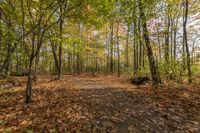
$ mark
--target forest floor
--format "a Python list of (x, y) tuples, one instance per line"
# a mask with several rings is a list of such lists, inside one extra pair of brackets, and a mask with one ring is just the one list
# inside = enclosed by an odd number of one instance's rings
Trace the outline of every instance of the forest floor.
[(45, 76), (39, 78), (38, 82), (34, 84), (33, 95), (33, 101), (27, 105), (24, 104), (25, 88), (25, 83), (26, 77), (15, 77), (21, 82), (23, 86), (4, 89), (0, 89), (0, 132), (6, 131), (17, 132), (62, 132), (105, 133), (166, 133), (170, 132), (181, 133), (200, 133), (200, 85), (188, 86), (190, 85), (165, 84), (156, 88), (152, 87), (150, 83), (139, 86), (132, 85), (126, 78), (120, 78), (113, 76), (98, 76), (94, 77), (84, 75), (80, 76), (64, 76), (61, 81), (51, 81), (51, 77)]

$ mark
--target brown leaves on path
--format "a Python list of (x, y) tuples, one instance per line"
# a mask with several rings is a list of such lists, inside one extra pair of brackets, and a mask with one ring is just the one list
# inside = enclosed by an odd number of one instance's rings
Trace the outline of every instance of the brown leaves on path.
[[(81, 76), (77, 77), (69, 76), (64, 76), (61, 81), (50, 81), (52, 77), (38, 77), (40, 78), (39, 82), (35, 83), (33, 91), (33, 102), (28, 105), (24, 105), (24, 97), (25, 91), (24, 86), (15, 88), (0, 90), (0, 132), (7, 130), (10, 131), (15, 132), (31, 130), (35, 132), (86, 132), (84, 133), (93, 132), (124, 132), (122, 133), (130, 132), (130, 133), (134, 132), (138, 133), (143, 132), (196, 132), (200, 131), (200, 90), (198, 87), (174, 85), (170, 87), (170, 85), (154, 88), (149, 84), (141, 86), (132, 86), (127, 79), (110, 76), (99, 76), (95, 77)], [(23, 84), (25, 83), (25, 78), (19, 78), (18, 80)]]

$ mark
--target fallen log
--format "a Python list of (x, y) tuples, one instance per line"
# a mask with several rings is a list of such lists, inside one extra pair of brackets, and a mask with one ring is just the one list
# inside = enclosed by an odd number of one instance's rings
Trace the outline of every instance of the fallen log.
[(130, 79), (132, 84), (137, 85), (142, 85), (148, 82), (149, 80), (150, 82), (150, 78), (146, 76), (144, 77), (137, 77)]

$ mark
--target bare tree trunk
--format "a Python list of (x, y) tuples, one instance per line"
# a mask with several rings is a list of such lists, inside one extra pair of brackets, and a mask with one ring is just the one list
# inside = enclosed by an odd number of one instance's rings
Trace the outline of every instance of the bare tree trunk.
[(184, 34), (185, 26), (185, 18), (186, 20), (185, 16), (186, 18), (184, 11), (185, 13), (186, 8), (185, 10), (186, 7), (184, 5), (183, 10), (183, 41), (182, 46), (183, 48), (182, 53), (182, 57), (183, 69), (186, 70), (186, 63), (185, 58), (186, 60), (186, 56), (185, 51), (186, 53), (185, 46), (185, 32)]
[(178, 20), (178, 16), (175, 23), (174, 32), (174, 39), (173, 37), (174, 41), (174, 50), (173, 48), (174, 52), (174, 60), (176, 60), (176, 47), (177, 49), (176, 42), (177, 30)]
[(118, 69), (118, 77), (120, 77), (120, 72), (121, 74), (120, 70), (121, 72), (120, 65), (120, 52), (119, 39), (119, 33), (118, 35), (119, 28), (119, 24), (117, 24), (116, 36), (117, 38), (116, 37), (117, 41), (117, 52), (118, 60), (117, 64), (118, 68), (117, 71)]
[(165, 70), (167, 76), (169, 73), (168, 74), (169, 70), (169, 49), (170, 51), (169, 47), (170, 49), (169, 45), (169, 41), (170, 31), (169, 33), (170, 29), (170, 19), (168, 15), (166, 22), (167, 30), (166, 29), (165, 41), (165, 45), (164, 49), (165, 55)]
[[(34, 59), (38, 54), (42, 45), (42, 41), (43, 41), (44, 34), (46, 30), (44, 29), (42, 33), (38, 33), (39, 38), (37, 42), (37, 43), (36, 47), (37, 46), (35, 49), (35, 33), (33, 33), (32, 41), (31, 52), (32, 53), (27, 53), (29, 57), (29, 69), (28, 78), (26, 90), (26, 103), (28, 104), (31, 100), (32, 90), (33, 74), (32, 67)], [(41, 28), (40, 26), (38, 31), (42, 30), (41, 29)]]
[(75, 76), (76, 72), (75, 66), (76, 68), (75, 57), (75, 44), (73, 42), (73, 58), (72, 56), (73, 64), (73, 76)]
[[(37, 56), (36, 54), (35, 62), (35, 66), (34, 79), (32, 79), (36, 82), (37, 81), (38, 71), (39, 57), (39, 52)], [(37, 46), (37, 50), (39, 48), (38, 44)], [(38, 39), (37, 41), (39, 41), (39, 36)]]
[(15, 75), (19, 73), (19, 65), (20, 67), (19, 60), (19, 53), (18, 52), (15, 54), (16, 58), (16, 62)]
[(170, 34), (171, 48), (170, 53), (170, 57), (172, 61), (173, 59), (173, 48), (174, 48), (173, 44), (174, 46), (173, 41), (173, 33), (174, 23), (174, 19), (172, 19), (174, 18), (170, 19), (171, 24), (170, 27), (171, 25)]
[(192, 83), (192, 76), (191, 67), (190, 54), (188, 44), (187, 29), (186, 25), (187, 27), (188, 14), (188, 4), (189, 6), (188, 0), (185, 0), (185, 13), (184, 26), (183, 25), (184, 29), (183, 33), (184, 31), (185, 45), (187, 57), (187, 63), (188, 77), (188, 82), (191, 83)]
[(138, 22), (138, 29), (139, 37), (138, 35), (139, 43), (139, 68), (142, 68), (140, 69), (144, 68), (144, 48), (141, 36), (142, 32), (141, 34), (141, 17), (137, 18), (139, 19)]
[(142, 1), (140, 0), (138, 0), (140, 15), (142, 19), (143, 35), (144, 37), (147, 50), (147, 53), (149, 61), (150, 69), (153, 82), (153, 84), (161, 84), (161, 80), (157, 66), (153, 55), (152, 49), (150, 43), (150, 38), (149, 38), (147, 26), (146, 21), (146, 17), (144, 12), (143, 9)]
[(134, 56), (134, 73), (135, 75), (138, 74), (138, 44), (137, 31), (137, 27), (138, 29), (137, 24), (137, 20), (135, 14), (133, 14), (134, 20), (133, 19), (134, 23), (134, 38), (133, 42)]
[[(109, 74), (110, 70), (110, 66), (109, 61), (110, 57), (109, 56), (109, 50), (110, 52), (109, 47), (109, 32), (107, 32), (106, 39), (106, 50), (105, 48), (106, 56), (106, 75)], [(107, 29), (106, 28), (106, 30), (107, 30)]]
[(110, 37), (110, 72), (113, 73), (113, 44), (114, 46), (113, 39), (113, 22), (111, 22), (110, 29), (111, 30)]
[(69, 54), (68, 52), (68, 71), (70, 75), (71, 73), (71, 61), (72, 63), (71, 57), (72, 57), (70, 52)]
[(26, 89), (26, 101), (25, 101), (27, 105), (31, 100), (32, 92), (32, 88), (33, 76), (33, 72), (32, 67), (34, 59), (35, 47), (34, 49), (35, 45), (35, 34), (33, 34), (32, 41), (32, 48), (31, 53), (29, 57), (29, 62), (28, 75), (28, 79)]
[(39, 60), (39, 54), (38, 54), (35, 59), (35, 70), (34, 75), (35, 73), (34, 77), (34, 81), (37, 81), (38, 74), (38, 70)]
[(60, 3), (60, 28), (59, 26), (60, 30), (60, 39), (59, 54), (59, 65), (58, 69), (59, 67), (58, 72), (58, 80), (62, 79), (61, 78), (62, 68), (62, 42), (63, 28), (63, 12), (62, 3)]
[(26, 92), (26, 104), (30, 103), (32, 94), (32, 87), (33, 77), (32, 66), (33, 62), (33, 58), (30, 58), (29, 65), (28, 79), (27, 83)]
[(54, 61), (55, 67), (58, 73), (59, 67), (59, 65), (57, 56), (56, 51), (57, 53), (57, 47), (55, 43), (56, 42), (52, 42), (49, 44), (51, 44), (53, 56), (54, 57)]
[(161, 60), (162, 59), (161, 46), (160, 34), (159, 27), (157, 29), (157, 37), (158, 41), (157, 39), (158, 43), (159, 55), (159, 60)]
[[(3, 35), (2, 28), (0, 28), (0, 54), (1, 56), (3, 52), (2, 48), (3, 42), (2, 44), (3, 40)], [(0, 12), (0, 20), (2, 20), (2, 16), (4, 16), (2, 14), (4, 13)], [(1, 62), (2, 58), (0, 56), (0, 64), (1, 66)], [(0, 21), (0, 26), (2, 23), (2, 21)], [(1, 73), (1, 72), (0, 71), (0, 73)]]
[(77, 56), (76, 65), (76, 71), (79, 76), (80, 74), (80, 56), (78, 52), (77, 54), (76, 58)]
[(125, 52), (126, 66), (128, 69), (129, 67), (129, 34), (130, 26), (129, 23), (127, 28), (129, 29), (127, 29), (126, 40)]
[[(138, 18), (136, 14), (138, 11), (137, 7), (136, 9), (134, 9), (133, 17), (134, 31), (134, 74), (138, 75), (139, 65), (139, 56), (141, 51), (139, 51), (139, 46), (137, 45), (141, 45), (139, 43), (141, 42), (140, 37), (138, 35), (138, 30), (140, 33), (140, 26), (141, 20), (139, 16)], [(136, 5), (136, 0), (135, 3)]]

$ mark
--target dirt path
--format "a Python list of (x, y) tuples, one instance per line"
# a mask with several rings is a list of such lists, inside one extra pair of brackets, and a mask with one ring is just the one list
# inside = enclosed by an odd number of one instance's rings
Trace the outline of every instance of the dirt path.
[(33, 94), (34, 102), (33, 102), (27, 106), (24, 106), (23, 96), (24, 92), (21, 88), (16, 88), (12, 90), (0, 93), (0, 98), (2, 102), (0, 102), (0, 131), (7, 129), (13, 131), (23, 131), (29, 129), (36, 131), (52, 132), (56, 130), (63, 132), (82, 132), (86, 133), (90, 132), (115, 133), (164, 133), (173, 132), (182, 133), (193, 132), (200, 133), (200, 101), (199, 103), (200, 95), (193, 95), (196, 94), (200, 94), (196, 89), (186, 94), (189, 91), (185, 89), (174, 89), (170, 91), (170, 89), (160, 89), (156, 90), (151, 88), (150, 85), (140, 86), (141, 87), (134, 86), (129, 83), (123, 78), (99, 76), (100, 77), (77, 77), (65, 76), (62, 81), (49, 82), (50, 78), (42, 78), (40, 82), (35, 87)]
[(159, 100), (155, 101), (157, 97), (163, 99), (156, 94), (154, 94), (155, 99), (146, 95), (141, 94), (140, 89), (146, 89), (145, 86), (139, 87), (127, 84), (121, 79), (114, 79), (107, 77), (102, 78), (96, 78), (92, 79), (84, 78), (72, 80), (73, 86), (75, 88), (82, 89), (86, 89), (79, 92), (81, 94), (78, 94), (84, 103), (91, 104), (92, 109), (91, 112), (96, 119), (96, 125), (100, 130), (113, 129), (109, 131), (124, 133), (133, 132), (153, 132), (151, 133), (160, 132), (195, 132), (200, 132), (200, 126), (198, 122), (190, 120), (191, 119), (189, 115), (182, 113), (184, 112), (182, 108), (178, 108), (181, 106), (175, 105), (170, 105), (163, 109)]

